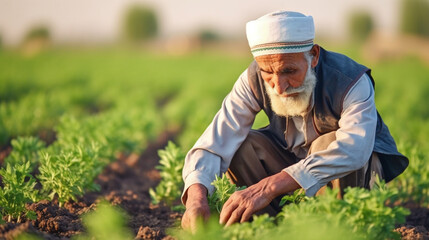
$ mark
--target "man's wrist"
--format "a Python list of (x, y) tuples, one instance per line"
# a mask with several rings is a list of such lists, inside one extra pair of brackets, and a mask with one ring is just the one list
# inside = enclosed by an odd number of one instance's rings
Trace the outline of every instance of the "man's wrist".
[(198, 201), (203, 201), (207, 202), (207, 196), (208, 192), (207, 188), (203, 185), (198, 183), (192, 185), (186, 190), (184, 202), (185, 206), (189, 203), (191, 202)]
[(300, 188), (300, 185), (286, 172), (282, 171), (265, 179), (269, 181), (269, 193), (272, 197), (273, 199), (278, 196), (282, 195)]

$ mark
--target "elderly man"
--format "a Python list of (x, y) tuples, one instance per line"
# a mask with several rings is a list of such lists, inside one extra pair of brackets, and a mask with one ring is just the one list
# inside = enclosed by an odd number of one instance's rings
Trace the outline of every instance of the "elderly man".
[[(397, 151), (396, 145), (387, 128), (377, 112), (374, 101), (374, 83), (370, 69), (341, 54), (330, 52), (313, 43), (314, 35), (314, 25), (312, 17), (295, 12), (280, 11), (268, 14), (246, 24), (246, 32), (251, 51), (255, 60), (241, 75), (212, 122), (187, 155), (183, 172), (185, 187), (182, 200), (187, 208), (181, 223), (184, 228), (194, 228), (198, 217), (208, 218), (210, 213), (206, 196), (214, 190), (211, 184), (215, 177), (226, 172), (235, 184), (249, 186), (244, 190), (234, 193), (224, 205), (220, 215), (220, 223), (228, 225), (249, 220), (254, 213), (267, 212), (273, 215), (280, 210), (278, 203), (280, 196), (300, 188), (304, 189), (307, 196), (313, 196), (327, 186), (337, 186), (343, 191), (345, 187), (352, 186), (370, 188), (375, 175), (389, 181), (404, 171), (408, 164), (408, 159)], [(269, 120), (269, 125), (263, 129), (251, 130), (255, 115), (263, 109)]]

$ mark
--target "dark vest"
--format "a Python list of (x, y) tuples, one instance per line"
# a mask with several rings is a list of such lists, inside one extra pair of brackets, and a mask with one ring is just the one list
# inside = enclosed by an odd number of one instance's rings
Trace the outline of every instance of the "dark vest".
[[(314, 93), (313, 124), (317, 133), (320, 135), (339, 129), (338, 122), (340, 118), (343, 107), (343, 102), (345, 97), (353, 85), (366, 73), (371, 79), (374, 87), (374, 81), (371, 75), (371, 70), (364, 66), (341, 54), (330, 52), (320, 48), (319, 62), (315, 69), (317, 78), (317, 82)], [(377, 112), (377, 122), (375, 142), (373, 151), (377, 153), (382, 165), (386, 182), (391, 180), (403, 172), (407, 167), (409, 162), (407, 158), (398, 152), (395, 142), (387, 127)], [(284, 133), (286, 129), (286, 118), (276, 115), (271, 108), (270, 101), (265, 89), (264, 81), (261, 76), (259, 67), (254, 60), (248, 68), (248, 77), (250, 86), (260, 106), (267, 115), (270, 123), (266, 129), (278, 144), (286, 148), (287, 144), (285, 140)]]

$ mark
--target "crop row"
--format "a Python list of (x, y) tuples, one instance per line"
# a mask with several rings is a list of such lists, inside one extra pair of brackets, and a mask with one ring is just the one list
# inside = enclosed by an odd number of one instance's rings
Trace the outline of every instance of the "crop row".
[[(19, 137), (11, 142), (13, 150), (5, 160), (4, 167), (1, 171), (3, 186), (0, 190), (1, 213), (8, 216), (9, 221), (14, 218), (20, 219), (22, 212), (26, 212), (25, 203), (38, 201), (42, 199), (58, 199), (60, 206), (70, 200), (74, 200), (89, 190), (98, 190), (98, 186), (94, 182), (95, 178), (99, 175), (107, 164), (117, 159), (119, 153), (140, 152), (145, 149), (147, 143), (161, 133), (159, 123), (153, 121), (150, 117), (150, 112), (155, 110), (148, 105), (145, 112), (124, 112), (120, 109), (107, 111), (100, 114), (79, 119), (72, 116), (63, 116), (56, 128), (56, 142), (46, 147), (44, 142), (34, 137)], [(42, 186), (36, 189), (36, 181)], [(32, 173), (38, 173), (34, 178)]]

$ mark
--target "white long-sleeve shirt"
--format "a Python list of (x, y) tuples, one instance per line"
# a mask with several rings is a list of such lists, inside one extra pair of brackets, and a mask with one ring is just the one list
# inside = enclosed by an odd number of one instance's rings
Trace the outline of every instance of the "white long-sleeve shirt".
[[(306, 115), (286, 118), (287, 126), (285, 137), (289, 151), (293, 152), (301, 161), (284, 169), (306, 192), (307, 196), (313, 196), (319, 189), (330, 181), (344, 176), (349, 173), (365, 166), (372, 152), (374, 144), (377, 116), (374, 100), (374, 92), (370, 78), (365, 73), (349, 91), (344, 99), (343, 108), (339, 122), (339, 128), (336, 132), (336, 140), (330, 144), (326, 150), (307, 155), (308, 150), (311, 144), (318, 136), (313, 125), (312, 114), (314, 99), (311, 103), (311, 109)], [(247, 69), (240, 76), (233, 87), (232, 91), (226, 96), (219, 111), (211, 123), (186, 156), (183, 172), (183, 178), (185, 183), (184, 194), (191, 184), (199, 183), (203, 185), (212, 193), (214, 188), (211, 184), (216, 175), (226, 172), (233, 156), (250, 131), (256, 115), (261, 109), (249, 85), (247, 74)]]

